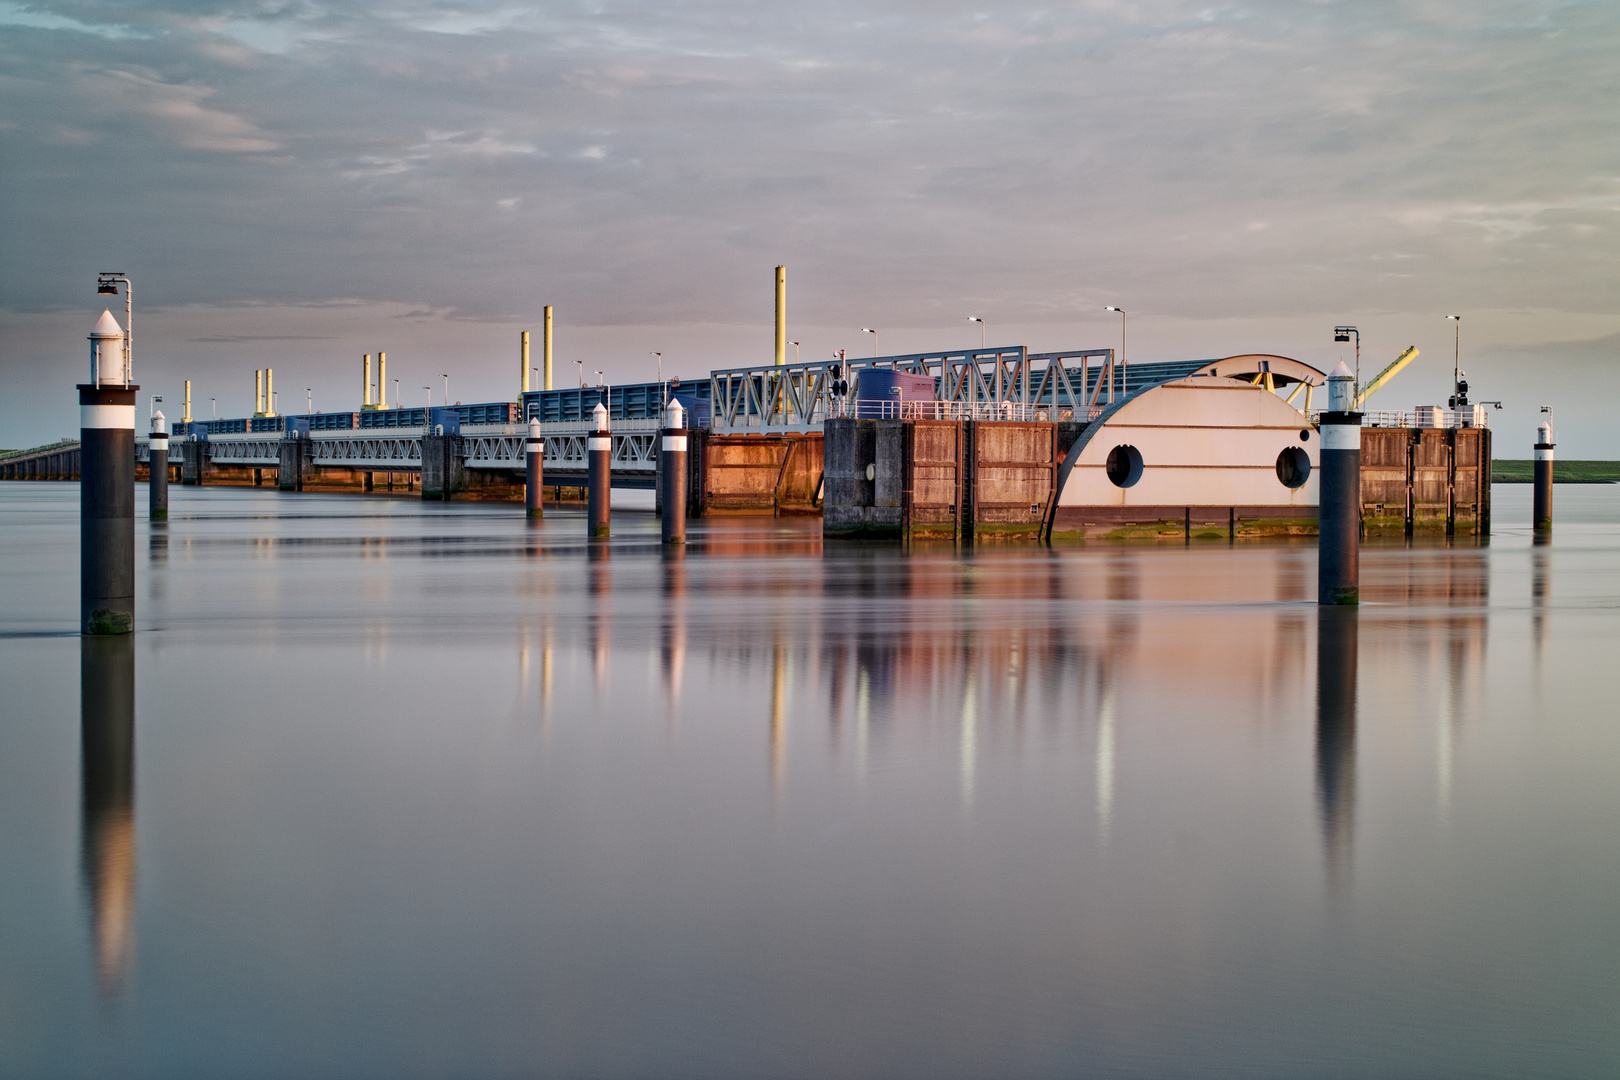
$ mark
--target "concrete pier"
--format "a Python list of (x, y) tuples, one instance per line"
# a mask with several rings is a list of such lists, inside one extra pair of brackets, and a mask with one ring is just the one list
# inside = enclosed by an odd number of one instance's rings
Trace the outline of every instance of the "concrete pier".
[(670, 401), (665, 412), (665, 425), (661, 432), (661, 443), (659, 469), (659, 489), (661, 513), (661, 539), (664, 544), (685, 544), (689, 470), (688, 457), (688, 432), (686, 428), (684, 411), (678, 401)]
[(152, 420), (149, 442), (148, 471), (149, 497), (149, 517), (152, 522), (164, 522), (168, 521), (169, 441), (168, 424), (163, 414), (159, 411)]
[(1361, 414), (1354, 410), (1355, 394), (1354, 375), (1341, 360), (1328, 378), (1329, 409), (1320, 416), (1320, 447), (1318, 596), (1320, 605), (1354, 605), (1359, 603), (1359, 549), (1361, 526), (1360, 485), (1360, 454)]
[(593, 538), (607, 538), (610, 534), (611, 494), (611, 435), (606, 407), (598, 402), (593, 411), (593, 428), (588, 438), (587, 451), (588, 468), (587, 501), (588, 535)]
[(131, 633), (134, 627), (134, 595), (135, 411), (138, 386), (128, 382), (123, 332), (109, 312), (104, 312), (92, 334), (91, 382), (78, 386), (81, 411), (81, 633), (91, 635)]
[(1555, 445), (1550, 421), (1538, 425), (1537, 438), (1534, 448), (1533, 530), (1538, 534), (1550, 534), (1552, 527), (1552, 501), (1554, 474), (1554, 457)]
[(544, 455), (545, 444), (538, 420), (530, 420), (528, 427), (528, 433), (525, 445), (526, 474), (525, 479), (525, 502), (527, 518), (539, 519), (543, 517)]

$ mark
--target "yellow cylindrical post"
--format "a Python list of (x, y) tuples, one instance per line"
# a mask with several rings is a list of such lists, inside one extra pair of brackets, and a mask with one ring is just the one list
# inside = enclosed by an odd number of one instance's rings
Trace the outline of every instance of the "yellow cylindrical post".
[(265, 399), (265, 411), (267, 415), (274, 415), (273, 400), (273, 368), (268, 367), (265, 369), (264, 387)]
[(263, 369), (255, 369), (255, 379), (254, 416), (262, 415), (264, 411)]
[(528, 394), (530, 387), (530, 339), (529, 330), (521, 331), (520, 342), (520, 393)]
[(779, 366), (785, 364), (786, 337), (785, 290), (785, 266), (779, 265), (775, 267), (775, 340), (774, 363)]
[(553, 390), (553, 306), (547, 305), (544, 309), (543, 348), (543, 377), (542, 390)]
[(386, 389), (386, 353), (381, 351), (377, 354), (378, 360), (378, 379), (377, 383), (379, 408), (387, 408)]
[(182, 420), (188, 422), (191, 420), (191, 384), (190, 380), (185, 380), (184, 385), (183, 414)]
[(371, 354), (363, 354), (363, 386), (362, 409), (370, 409), (372, 405)]

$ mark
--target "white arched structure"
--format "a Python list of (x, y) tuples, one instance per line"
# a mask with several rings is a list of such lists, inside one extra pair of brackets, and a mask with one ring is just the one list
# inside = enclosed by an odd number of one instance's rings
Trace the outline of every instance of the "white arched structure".
[(1173, 531), (1173, 525), (1267, 532), (1304, 531), (1316, 519), (1319, 436), (1306, 415), (1266, 388), (1244, 379), (1198, 374), (1151, 387), (1108, 409), (1087, 427), (1061, 464), (1051, 527), (1053, 535), (1102, 535), (1129, 526), (1154, 526)]

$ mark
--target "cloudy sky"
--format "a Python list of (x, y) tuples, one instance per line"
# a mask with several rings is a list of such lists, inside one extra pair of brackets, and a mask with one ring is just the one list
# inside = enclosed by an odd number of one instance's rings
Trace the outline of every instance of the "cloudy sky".
[(137, 379), (173, 403), (189, 376), (201, 415), (248, 410), (254, 367), (274, 365), (282, 407), (357, 408), (360, 353), (385, 348), (409, 404), (448, 373), (454, 400), (509, 400), (517, 390), (517, 333), (556, 305), (559, 384), (601, 368), (611, 380), (651, 378), (654, 349), (681, 375), (769, 360), (772, 266), (788, 265), (790, 333), (807, 359), (872, 348), (861, 326), (878, 326), (884, 353), (976, 344), (970, 313), (988, 318), (993, 341), (1043, 349), (1117, 344), (1111, 302), (1131, 311), (1130, 356), (1138, 361), (1268, 350), (1331, 365), (1335, 321), (1359, 324), (1372, 368), (1415, 343), (1423, 358), (1374, 402), (1395, 409), (1445, 397), (1454, 343), (1446, 313), (1462, 312), (1462, 358), (1478, 397), (1503, 399), (1498, 456), (1526, 456), (1537, 404), (1556, 404), (1565, 455), (1620, 457), (1620, 427), (1608, 419), (1620, 378), (1620, 3), (1087, 0), (1066, 5), (635, 0), (523, 5), (425, 2), (0, 0), (0, 446), (32, 445), (73, 431), (99, 269), (126, 270), (135, 281)]

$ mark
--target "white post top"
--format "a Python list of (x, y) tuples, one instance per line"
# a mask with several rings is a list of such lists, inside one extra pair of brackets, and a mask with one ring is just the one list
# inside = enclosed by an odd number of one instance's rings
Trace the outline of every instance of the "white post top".
[(1537, 427), (1537, 444), (1549, 445), (1553, 443), (1552, 431), (1550, 423), (1544, 422)]
[(155, 435), (167, 435), (169, 431), (166, 419), (162, 411), (157, 411), (151, 420), (151, 432)]
[(124, 332), (109, 310), (105, 309), (100, 317), (90, 335), (90, 340), (123, 340)]
[(680, 429), (684, 427), (684, 415), (685, 411), (677, 399), (672, 398), (668, 404), (665, 413), (665, 427), (671, 429)]
[(528, 437), (532, 440), (536, 440), (540, 439), (542, 435), (539, 418), (533, 418), (529, 421), (528, 428)]
[(608, 430), (608, 409), (599, 401), (594, 408), (592, 412), (592, 419), (595, 426), (595, 430), (602, 431)]
[(1355, 375), (1341, 359), (1327, 378), (1329, 397), (1328, 410), (1335, 412), (1354, 412), (1355, 386)]

